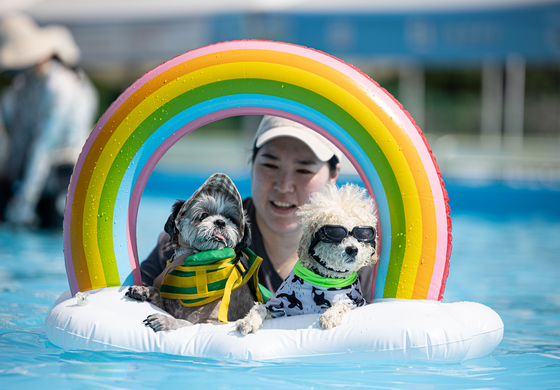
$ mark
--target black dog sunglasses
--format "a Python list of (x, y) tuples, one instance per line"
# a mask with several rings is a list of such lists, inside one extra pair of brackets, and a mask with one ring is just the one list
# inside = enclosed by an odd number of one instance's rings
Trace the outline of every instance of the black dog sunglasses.
[(331, 243), (338, 243), (340, 242), (350, 235), (360, 242), (370, 243), (375, 241), (376, 235), (376, 229), (371, 226), (356, 226), (349, 233), (348, 229), (343, 226), (337, 225), (323, 225), (316, 233), (315, 238), (322, 242)]
[(369, 226), (356, 226), (349, 233), (348, 229), (343, 226), (337, 225), (324, 225), (317, 231), (311, 244), (308, 250), (309, 255), (313, 257), (314, 259), (327, 268), (325, 263), (314, 253), (314, 248), (319, 242), (332, 243), (338, 243), (340, 242), (350, 235), (354, 237), (358, 242), (371, 243), (375, 249), (376, 230), (375, 227)]

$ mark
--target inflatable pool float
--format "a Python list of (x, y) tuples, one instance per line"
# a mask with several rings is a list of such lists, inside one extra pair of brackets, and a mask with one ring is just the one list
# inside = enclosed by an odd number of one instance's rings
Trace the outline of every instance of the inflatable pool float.
[[(157, 67), (140, 78), (113, 103), (94, 128), (79, 157), (69, 187), (64, 222), (64, 253), (70, 291), (62, 296), (46, 319), (46, 332), (50, 341), (63, 348), (108, 349), (161, 352), (193, 356), (231, 357), (246, 359), (262, 359), (345, 354), (450, 361), (459, 361), (490, 353), (502, 341), (503, 325), (499, 316), (490, 309), (474, 303), (442, 303), (451, 252), (451, 224), (447, 196), (438, 166), (421, 131), (400, 104), (375, 82), (355, 68), (327, 54), (296, 45), (275, 42), (248, 40), (221, 43), (190, 51)], [(376, 266), (370, 306), (354, 310), (342, 327), (326, 331), (317, 330), (315, 315), (271, 320), (258, 334), (239, 338), (229, 325), (197, 325), (191, 328), (157, 334), (143, 327), (142, 320), (159, 309), (145, 303), (139, 303), (122, 297), (127, 286), (141, 283), (136, 242), (137, 211), (144, 187), (157, 162), (173, 144), (185, 135), (205, 124), (231, 115), (278, 115), (300, 122), (326, 137), (343, 152), (356, 169), (370, 195), (376, 203), (379, 215), (380, 258)], [(91, 292), (87, 305), (77, 305), (77, 292)], [(265, 343), (263, 334), (274, 338)]]
[(342, 325), (327, 331), (321, 328), (318, 321), (319, 314), (278, 318), (265, 322), (259, 332), (243, 337), (237, 332), (233, 323), (221, 325), (201, 324), (172, 331), (156, 333), (141, 323), (148, 315), (163, 311), (145, 302), (134, 301), (124, 296), (126, 287), (112, 287), (91, 291), (86, 304), (79, 305), (76, 297), (72, 298), (69, 292), (60, 298), (47, 319), (48, 338), (53, 344), (76, 350), (108, 350), (158, 352), (195, 357), (284, 361), (293, 359), (311, 361), (335, 361), (343, 356), (344, 361), (357, 360), (418, 360), (445, 363), (456, 363), (490, 354), (502, 338), (503, 326), (501, 319), (494, 311), (483, 305), (471, 302), (444, 303), (430, 300), (381, 299), (361, 308), (350, 311), (345, 317)]

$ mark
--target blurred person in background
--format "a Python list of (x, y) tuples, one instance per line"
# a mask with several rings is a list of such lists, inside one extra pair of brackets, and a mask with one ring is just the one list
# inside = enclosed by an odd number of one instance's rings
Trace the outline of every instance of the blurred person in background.
[[(243, 200), (243, 207), (249, 217), (252, 238), (250, 249), (263, 259), (258, 275), (259, 283), (274, 293), (291, 271), (298, 258), (297, 249), (303, 233), (296, 212), (297, 208), (306, 203), (311, 193), (320, 190), (325, 184), (335, 184), (340, 174), (342, 153), (325, 138), (303, 125), (287, 119), (271, 116), (264, 116), (254, 137), (251, 159), (251, 196)], [(155, 278), (163, 271), (174, 250), (164, 252), (163, 248), (169, 240), (169, 234), (161, 232), (156, 246), (147, 258), (140, 265), (143, 286), (152, 286)], [(361, 287), (365, 297), (370, 297), (373, 286), (373, 266), (367, 266), (358, 271)]]
[(54, 25), (39, 27), (34, 20), (23, 14), (14, 13), (4, 16), (0, 22), (0, 71), (14, 74), (11, 84), (0, 96), (0, 221), (4, 220), (14, 225), (50, 227), (61, 227), (68, 184), (77, 158), (93, 126), (98, 107), (98, 93), (83, 71), (75, 67), (78, 61), (80, 52), (69, 30), (62, 26)]

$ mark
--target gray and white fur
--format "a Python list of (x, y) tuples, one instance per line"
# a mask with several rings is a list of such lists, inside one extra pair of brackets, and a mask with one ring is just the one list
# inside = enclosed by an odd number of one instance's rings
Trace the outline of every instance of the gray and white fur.
[[(242, 219), (243, 208), (230, 197), (220, 191), (212, 191), (199, 194), (177, 224), (176, 217), (186, 201), (182, 200), (176, 200), (164, 229), (170, 236), (172, 241), (178, 241), (180, 245), (175, 251), (175, 256), (188, 255), (202, 251), (217, 250), (227, 247), (234, 248), (237, 253), (249, 247), (251, 238), (249, 224), (245, 222), (243, 237), (238, 226), (242, 220), (247, 222), (247, 215)], [(146, 325), (152, 328), (155, 332), (171, 330), (199, 323), (221, 323), (218, 319), (218, 315), (221, 298), (203, 306), (195, 307), (186, 307), (178, 300), (161, 298), (159, 290), (155, 287), (131, 286), (125, 296), (141, 301), (147, 301), (166, 311), (172, 316), (159, 313), (148, 316), (144, 321)], [(232, 291), (228, 311), (228, 321), (234, 321), (245, 316), (253, 305), (256, 297), (247, 283)]]

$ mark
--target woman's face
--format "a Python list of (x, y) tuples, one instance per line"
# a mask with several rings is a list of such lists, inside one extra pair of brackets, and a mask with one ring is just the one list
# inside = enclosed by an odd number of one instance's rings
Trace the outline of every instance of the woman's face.
[[(267, 228), (277, 233), (288, 233), (299, 229), (298, 223), (299, 219), (295, 213), (297, 208), (306, 202), (310, 194), (317, 191), (330, 182), (335, 183), (338, 173), (332, 178), (327, 163), (319, 160), (306, 144), (296, 139), (289, 137), (281, 137), (269, 141), (260, 148), (254, 160), (252, 175), (252, 198), (255, 205), (259, 222), (264, 222)], [(266, 227), (258, 225), (262, 229)]]

